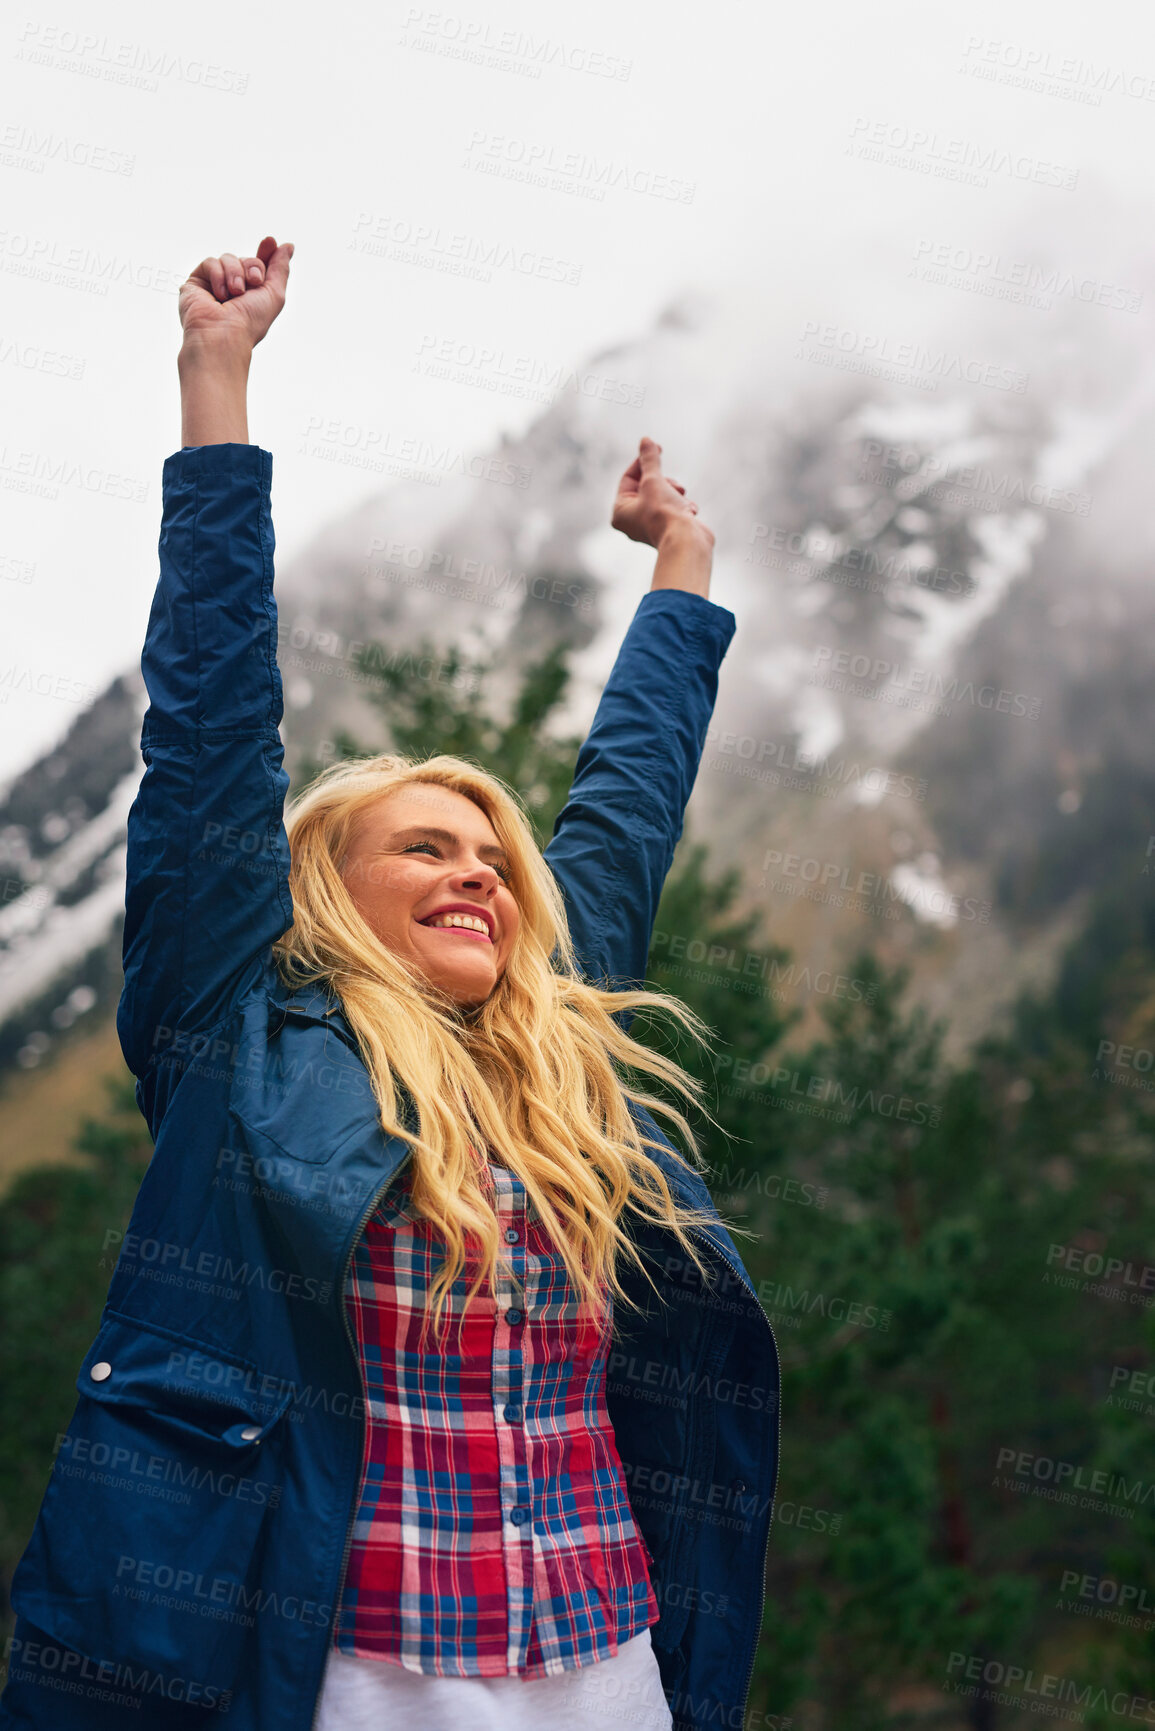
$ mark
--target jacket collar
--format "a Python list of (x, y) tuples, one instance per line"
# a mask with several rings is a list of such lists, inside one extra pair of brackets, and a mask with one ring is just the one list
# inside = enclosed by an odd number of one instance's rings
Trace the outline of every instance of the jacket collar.
[[(291, 1019), (332, 1026), (356, 1048), (355, 1036), (342, 1012), (339, 996), (321, 984), (290, 989), (273, 969), (273, 976), (267, 988), (267, 996), (271, 1014), (275, 1010), (278, 1021)], [(673, 1159), (664, 1149), (649, 1148), (648, 1152), (658, 1162), (672, 1188), (678, 1192), (682, 1201), (700, 1206), (703, 1198), (695, 1189), (681, 1162)], [(644, 1121), (647, 1132), (658, 1129), (649, 1115), (645, 1114)]]
[(271, 1010), (302, 1019), (321, 1022), (334, 1021), (347, 1028), (338, 996), (322, 984), (293, 988), (286, 986), (274, 968), (270, 969), (271, 976), (266, 986), (266, 996)]

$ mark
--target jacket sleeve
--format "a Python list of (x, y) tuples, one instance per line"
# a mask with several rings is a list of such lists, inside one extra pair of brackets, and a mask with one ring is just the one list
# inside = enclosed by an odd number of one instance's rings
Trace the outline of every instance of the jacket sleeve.
[[(736, 629), (734, 613), (687, 590), (658, 589), (643, 595), (600, 699), (591, 730), (578, 755), (573, 783), (544, 855), (563, 893), (581, 971), (591, 982), (620, 990), (644, 983), (650, 943), (660, 897), (684, 823), (684, 812), (696, 777), (717, 692), (719, 667)], [(634, 1018), (623, 1012), (623, 1027)]]
[(289, 848), (281, 817), (288, 783), (279, 728), (283, 710), (281, 678), (276, 660), (276, 605), (272, 594), (274, 538), (270, 509), (272, 454), (254, 444), (226, 443), (183, 449), (164, 460), (159, 575), (140, 663), (149, 699), (140, 737), (145, 772), (128, 817), (123, 988), (117, 1011), (117, 1030), (128, 1067), (141, 1079), (157, 1057), (220, 1022), (263, 966), (268, 947), (292, 922), (293, 912), (288, 883)]

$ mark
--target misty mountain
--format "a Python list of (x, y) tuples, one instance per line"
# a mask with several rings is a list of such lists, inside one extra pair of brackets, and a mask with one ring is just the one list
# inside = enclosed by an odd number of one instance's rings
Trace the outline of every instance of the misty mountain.
[[(644, 431), (662, 437), (667, 471), (687, 484), (717, 534), (713, 596), (738, 617), (687, 827), (738, 866), (769, 943), (784, 943), (814, 968), (837, 967), (863, 939), (913, 965), (912, 991), (950, 1018), (956, 1045), (977, 1037), (1026, 982), (1046, 980), (1105, 868), (1141, 871), (1154, 815), (1147, 670), (1155, 649), (1155, 606), (1143, 581), (1146, 549), (1117, 530), (1144, 491), (1135, 456), (1153, 412), (1150, 376), (1097, 401), (1055, 383), (1049, 410), (1013, 386), (976, 390), (924, 355), (925, 378), (909, 383), (819, 365), (781, 389), (749, 367), (750, 339), (723, 302), (686, 297), (638, 338), (594, 353), (581, 368), (540, 384), (548, 399), (525, 432), (476, 455), (433, 446), (382, 465), (366, 501), (276, 568), (287, 766), (325, 759), (340, 728), (375, 749), (387, 744), (365, 695), (374, 688), (373, 656), (411, 658), (413, 678), (436, 677), (436, 658), (454, 644), (493, 664), (496, 701), (512, 694), (520, 668), (560, 638), (571, 647), (573, 679), (559, 726), (587, 726), (622, 635), (648, 583), (653, 560), (608, 527), (616, 481)], [(0, 1069), (37, 1067), (77, 1028), (111, 1014), (119, 994), (126, 816), (143, 771), (138, 739), (146, 698), (135, 655), (60, 743), (0, 791)], [(365, 453), (305, 452), (332, 461)]]

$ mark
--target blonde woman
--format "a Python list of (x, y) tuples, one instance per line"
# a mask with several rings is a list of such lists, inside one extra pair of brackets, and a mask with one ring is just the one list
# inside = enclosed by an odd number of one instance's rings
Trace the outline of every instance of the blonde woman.
[(638, 1008), (664, 1008), (701, 1041), (707, 1030), (686, 1005), (642, 986), (656, 906), (683, 822), (735, 617), (708, 599), (713, 538), (647, 438), (622, 476), (611, 522), (658, 553), (652, 587), (637, 606), (545, 854), (514, 791), (466, 759), (384, 754), (331, 766), (285, 808), (268, 451), (249, 443), (245, 399), (250, 357), (285, 304), (292, 247), (268, 236), (251, 256), (206, 257), (180, 291), (183, 448), (165, 460), (160, 572), (141, 662), (150, 698), (140, 741), (146, 769), (129, 819), (121, 1041), (155, 1145), (13, 1595), (17, 1616), (0, 1724), (26, 1731), (168, 1731), (227, 1723), (233, 1731), (360, 1731), (371, 1726), (589, 1728), (617, 1719), (679, 1731), (742, 1723), (762, 1614), (764, 1561), (778, 1469), (778, 1359), (770, 1326), (698, 1171), (658, 1130), (653, 1111), (677, 1125), (701, 1161), (685, 1117), (640, 1084), (650, 1076), (699, 1101), (702, 1085), (627, 1032)]

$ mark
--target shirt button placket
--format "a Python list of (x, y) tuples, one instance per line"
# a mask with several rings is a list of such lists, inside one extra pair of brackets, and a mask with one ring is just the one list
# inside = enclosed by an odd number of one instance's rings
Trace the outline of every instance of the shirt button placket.
[[(503, 1408), (502, 1417), (509, 1424), (522, 1424), (524, 1409), (520, 1398), (522, 1390), (520, 1377), (515, 1385), (512, 1373), (508, 1392), (510, 1397)], [(504, 1241), (509, 1246), (524, 1244), (525, 1233), (524, 1218), (517, 1224), (506, 1224), (504, 1231)], [(523, 1288), (525, 1275), (524, 1256), (515, 1251), (510, 1251), (510, 1260)], [(505, 1319), (512, 1327), (520, 1323), (523, 1315), (515, 1306), (510, 1306), (505, 1313)], [(519, 1196), (515, 1193), (512, 1198), (513, 1214), (507, 1218), (517, 1217)], [(514, 1340), (520, 1345), (521, 1336), (514, 1336)]]
[(524, 1418), (524, 1318), (529, 1296), (525, 1291), (525, 1192), (519, 1181), (507, 1168), (495, 1167), (497, 1199), (504, 1241), (508, 1247), (513, 1276), (501, 1272), (495, 1286), (496, 1310), (494, 1380), (495, 1405), (505, 1395), (499, 1432), (500, 1456), (509, 1469), (502, 1474), (502, 1547), (505, 1555), (508, 1592), (508, 1664), (519, 1671), (525, 1662), (532, 1622), (534, 1575), (532, 1516), (532, 1483)]

